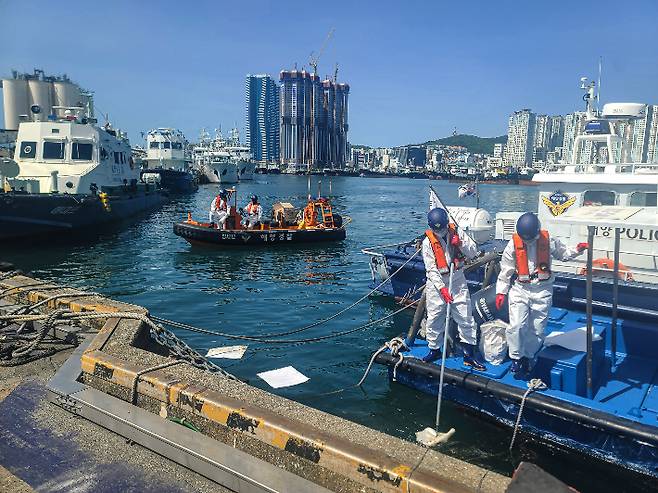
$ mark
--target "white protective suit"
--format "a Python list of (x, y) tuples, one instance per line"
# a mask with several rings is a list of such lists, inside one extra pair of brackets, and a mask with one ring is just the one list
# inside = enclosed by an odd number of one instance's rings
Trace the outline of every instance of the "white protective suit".
[[(446, 319), (446, 305), (440, 293), (440, 289), (449, 285), (449, 274), (442, 275), (438, 270), (430, 240), (426, 237), (422, 243), (422, 252), (427, 281), (426, 288), (426, 308), (427, 312), (426, 331), (426, 338), (429, 349), (437, 349), (442, 345)], [(471, 301), (466, 279), (462, 270), (455, 269), (453, 274), (452, 291), (453, 302), (451, 310), (451, 318), (458, 324), (460, 339), (467, 344), (475, 345), (477, 337), (477, 328), (472, 315)], [(469, 259), (476, 257), (478, 253), (477, 247), (471, 238), (459, 231), (461, 243), (460, 251)], [(449, 267), (453, 253), (453, 247), (447, 248), (447, 229), (445, 235), (436, 235), (445, 253), (446, 259)]]
[(225, 229), (225, 224), (228, 217), (228, 211), (229, 207), (226, 200), (219, 198), (219, 205), (216, 197), (211, 204), (209, 215), (209, 222), (214, 223), (217, 229)]
[(254, 204), (250, 202), (245, 209), (247, 215), (244, 221), (244, 225), (249, 229), (252, 229), (258, 223), (262, 222), (262, 206), (259, 204)]
[[(503, 253), (500, 264), (501, 270), (497, 280), (496, 293), (508, 294), (510, 324), (506, 332), (510, 358), (516, 360), (525, 357), (531, 360), (542, 347), (550, 309), (552, 305), (554, 275), (543, 281), (533, 278), (529, 283), (514, 282), (510, 289), (511, 280), (516, 271), (516, 258), (513, 238), (510, 240)], [(553, 258), (563, 261), (572, 259), (581, 253), (575, 248), (568, 247), (559, 240), (550, 236), (550, 253)], [(537, 272), (537, 241), (526, 243), (529, 270), (531, 274)]]

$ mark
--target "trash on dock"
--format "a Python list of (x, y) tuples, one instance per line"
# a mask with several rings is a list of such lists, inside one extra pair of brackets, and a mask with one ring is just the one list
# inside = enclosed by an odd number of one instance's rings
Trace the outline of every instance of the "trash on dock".
[(291, 366), (259, 373), (257, 375), (272, 387), (275, 388), (280, 388), (298, 385), (306, 382), (310, 379), (304, 375), (293, 367)]

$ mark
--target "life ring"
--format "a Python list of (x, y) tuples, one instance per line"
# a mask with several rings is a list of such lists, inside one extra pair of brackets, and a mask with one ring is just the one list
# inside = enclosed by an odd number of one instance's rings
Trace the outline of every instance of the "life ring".
[[(614, 261), (609, 258), (599, 258), (592, 261), (592, 273), (605, 276), (612, 276), (614, 269)], [(633, 280), (633, 276), (632, 271), (620, 262), (618, 268), (618, 278), (622, 280), (631, 281)], [(579, 275), (586, 275), (587, 271), (586, 267), (579, 269)]]
[(304, 222), (306, 226), (314, 226), (316, 223), (316, 219), (315, 208), (313, 204), (309, 203), (304, 210)]

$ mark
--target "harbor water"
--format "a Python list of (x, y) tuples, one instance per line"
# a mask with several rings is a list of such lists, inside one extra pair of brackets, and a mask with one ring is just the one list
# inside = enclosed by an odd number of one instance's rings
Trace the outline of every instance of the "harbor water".
[[(218, 185), (205, 185), (195, 194), (174, 199), (160, 210), (132, 224), (107, 231), (94, 238), (45, 242), (2, 248), (2, 258), (42, 279), (96, 291), (113, 298), (145, 306), (155, 315), (212, 330), (254, 336), (291, 330), (327, 317), (349, 305), (368, 292), (371, 279), (367, 256), (360, 252), (364, 247), (405, 241), (424, 232), (428, 202), (428, 181), (398, 178), (312, 177), (312, 193), (317, 194), (318, 180), (322, 180), (322, 194), (331, 198), (336, 211), (352, 218), (346, 240), (339, 244), (247, 249), (218, 249), (194, 247), (172, 233), (172, 224), (191, 212), (195, 218), (204, 220)], [(361, 378), (371, 354), (385, 341), (408, 330), (413, 312), (400, 314), (377, 326), (339, 338), (310, 343), (262, 345), (250, 343), (243, 360), (215, 360), (219, 365), (256, 386), (272, 391), (256, 373), (292, 365), (311, 380), (303, 384), (273, 392), (411, 441), (416, 431), (433, 425), (436, 399), (388, 381), (384, 367), (375, 366), (362, 388), (351, 387)], [(609, 467), (592, 472), (592, 464), (525, 441), (510, 455), (507, 450), (512, 432), (493, 425), (448, 404), (442, 413), (442, 426), (456, 428), (457, 433), (441, 451), (509, 475), (521, 459), (531, 460), (582, 491), (623, 491), (630, 486)], [(303, 206), (307, 195), (306, 176), (259, 175), (238, 185), (239, 205), (245, 206), (251, 193), (258, 195), (267, 212), (277, 200)], [(373, 295), (357, 307), (331, 321), (287, 338), (306, 339), (352, 328), (381, 317), (399, 307), (390, 299)], [(491, 212), (535, 210), (538, 193), (533, 186), (481, 185), (481, 206)], [(178, 335), (203, 354), (211, 347), (244, 343), (197, 333), (177, 331)], [(432, 182), (447, 204), (474, 205), (474, 199), (457, 200), (457, 184)], [(634, 483), (632, 491), (642, 491), (644, 486)]]

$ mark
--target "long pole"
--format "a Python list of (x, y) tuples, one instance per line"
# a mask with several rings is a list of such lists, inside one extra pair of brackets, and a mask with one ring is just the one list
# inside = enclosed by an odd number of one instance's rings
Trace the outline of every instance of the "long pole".
[(588, 239), (587, 262), (586, 289), (586, 310), (587, 324), (586, 347), (587, 348), (586, 359), (587, 396), (591, 399), (593, 398), (592, 351), (592, 330), (593, 326), (592, 317), (592, 275), (593, 253), (594, 226), (588, 226)]
[[(445, 364), (447, 353), (448, 330), (449, 328), (451, 313), (451, 303), (448, 303), (446, 309), (446, 319), (444, 331), (440, 377), (438, 392), (436, 418), (436, 422), (435, 429), (437, 434), (439, 433), (440, 417), (442, 398)], [(452, 290), (454, 267), (454, 262), (451, 258), (450, 276), (449, 277), (448, 291), (451, 295)]]
[[(446, 211), (449, 217), (450, 221), (454, 224), (456, 228), (460, 229), (454, 217), (451, 213), (447, 206), (444, 203), (437, 192), (436, 191), (432, 186), (433, 185), (429, 185), (430, 190), (433, 191), (442, 208)], [(470, 234), (467, 230), (462, 229), (463, 232), (475, 243), (476, 243), (472, 236)]]
[(620, 228), (616, 227), (615, 229), (614, 250), (613, 284), (612, 305), (611, 338), (611, 364), (614, 369), (616, 362), (617, 338), (618, 306), (618, 289), (619, 285), (618, 281), (619, 273), (620, 232)]

